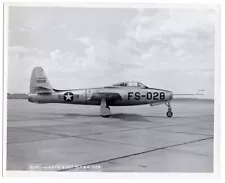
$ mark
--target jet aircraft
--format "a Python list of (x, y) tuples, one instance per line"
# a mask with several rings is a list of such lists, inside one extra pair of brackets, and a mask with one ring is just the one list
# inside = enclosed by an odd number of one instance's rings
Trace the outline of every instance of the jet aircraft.
[(62, 90), (54, 89), (47, 78), (45, 73), (42, 67), (35, 67), (32, 72), (31, 76), (30, 85), (30, 92), (28, 96), (28, 101), (34, 103), (63, 103), (70, 104), (89, 105), (93, 105), (100, 106), (100, 115), (103, 117), (108, 117), (111, 115), (110, 106), (125, 106), (144, 105), (148, 104), (151, 106), (162, 104), (166, 104), (168, 108), (167, 117), (172, 117), (173, 115), (172, 109), (170, 103), (173, 98), (173, 93), (170, 91), (162, 89), (152, 88), (146, 86), (140, 82), (132, 81), (123, 82), (109, 86), (94, 88), (77, 89), (67, 90)]

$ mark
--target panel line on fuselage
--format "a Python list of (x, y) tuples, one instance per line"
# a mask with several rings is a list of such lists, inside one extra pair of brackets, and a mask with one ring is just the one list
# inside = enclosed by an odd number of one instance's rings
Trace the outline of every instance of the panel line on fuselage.
[(87, 90), (86, 88), (85, 91), (85, 100), (86, 102), (85, 102), (87, 106)]

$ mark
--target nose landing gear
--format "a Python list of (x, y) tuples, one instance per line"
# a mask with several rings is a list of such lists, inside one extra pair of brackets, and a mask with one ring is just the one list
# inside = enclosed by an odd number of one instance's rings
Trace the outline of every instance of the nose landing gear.
[(168, 112), (166, 113), (167, 115), (167, 117), (172, 117), (173, 115), (172, 109), (170, 103), (170, 101), (169, 101), (165, 103), (168, 108)]

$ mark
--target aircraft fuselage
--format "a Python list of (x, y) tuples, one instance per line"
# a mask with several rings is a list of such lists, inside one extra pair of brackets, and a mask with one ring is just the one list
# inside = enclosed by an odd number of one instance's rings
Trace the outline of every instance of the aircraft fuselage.
[(69, 104), (90, 105), (101, 105), (101, 99), (104, 97), (108, 106), (124, 106), (139, 105), (159, 103), (163, 103), (172, 99), (173, 95), (170, 91), (159, 89), (149, 88), (125, 87), (103, 87), (101, 88), (78, 89), (72, 90), (56, 90), (51, 93), (45, 93), (41, 94), (35, 93), (30, 93), (28, 99), (30, 102), (37, 103), (64, 103)]

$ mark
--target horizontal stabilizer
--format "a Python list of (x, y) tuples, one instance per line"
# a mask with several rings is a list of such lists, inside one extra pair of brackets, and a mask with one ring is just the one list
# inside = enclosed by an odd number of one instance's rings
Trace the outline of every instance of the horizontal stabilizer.
[(48, 88), (42, 87), (37, 87), (33, 90), (37, 93), (40, 94), (51, 94), (52, 92), (52, 90)]

